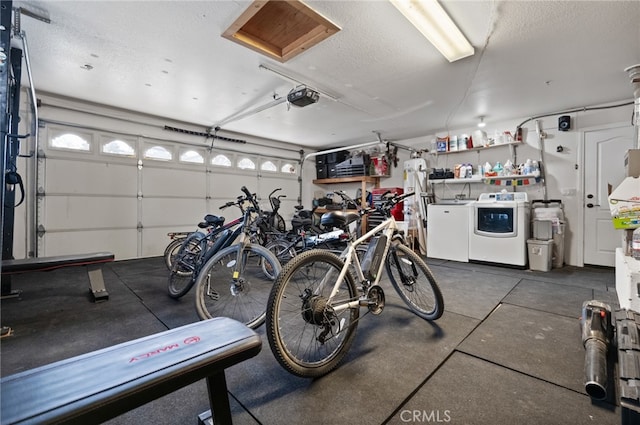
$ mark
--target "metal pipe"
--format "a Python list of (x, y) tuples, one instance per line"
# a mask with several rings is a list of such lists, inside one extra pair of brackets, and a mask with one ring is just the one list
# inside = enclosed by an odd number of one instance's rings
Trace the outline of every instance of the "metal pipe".
[(538, 136), (539, 140), (540, 157), (539, 166), (540, 174), (542, 182), (543, 195), (543, 199), (545, 202), (548, 201), (547, 187), (545, 167), (546, 165), (544, 156), (545, 150), (545, 144), (544, 142), (547, 135), (541, 127), (541, 120), (536, 120), (536, 132)]
[(636, 137), (635, 144), (636, 148), (640, 148), (640, 64), (639, 64), (628, 67), (625, 70), (628, 74), (634, 89), (634, 115), (635, 117), (634, 124), (636, 128)]
[(31, 70), (31, 66), (26, 33), (21, 31), (20, 36), (22, 40), (25, 61), (30, 88), (29, 90), (33, 115), (32, 120), (32, 124), (33, 128), (31, 133), (34, 140), (31, 156), (33, 157), (33, 173), (32, 192), (33, 196), (32, 201), (32, 209), (30, 241), (28, 250), (34, 257), (38, 257), (37, 246), (37, 214), (38, 210), (37, 201), (38, 173), (38, 157), (39, 135), (39, 119), (35, 89)]
[(585, 390), (593, 399), (600, 400), (606, 399), (607, 395), (607, 355), (612, 333), (611, 320), (611, 308), (609, 305), (597, 300), (592, 300), (583, 302), (581, 322), (582, 343), (586, 350), (585, 357)]
[(381, 144), (378, 140), (373, 142), (369, 142), (361, 144), (344, 147), (335, 148), (316, 152), (310, 153), (304, 156), (302, 160), (303, 164), (308, 158), (324, 154), (336, 152), (345, 150), (349, 150)]

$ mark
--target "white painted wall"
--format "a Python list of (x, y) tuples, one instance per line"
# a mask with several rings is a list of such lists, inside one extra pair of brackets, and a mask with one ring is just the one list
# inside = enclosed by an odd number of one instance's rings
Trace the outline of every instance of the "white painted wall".
[[(547, 179), (547, 199), (560, 199), (564, 205), (566, 224), (565, 247), (565, 264), (583, 266), (583, 213), (585, 195), (583, 189), (584, 173), (589, 173), (591, 164), (583, 164), (583, 135), (585, 131), (616, 126), (632, 125), (631, 120), (633, 105), (597, 111), (586, 111), (569, 114), (559, 114), (541, 119), (542, 128), (548, 134), (544, 144), (544, 151)], [(494, 165), (496, 161), (505, 162), (509, 156), (509, 147), (498, 147), (479, 151), (466, 151), (445, 155), (424, 155), (431, 168), (453, 168), (455, 164), (468, 162), (476, 166), (487, 161)], [(540, 156), (538, 137), (535, 132), (535, 119), (523, 125), (524, 144), (516, 148), (517, 162), (523, 162), (528, 158), (539, 160)], [(496, 131), (510, 130), (513, 134), (517, 125), (528, 118), (527, 117), (507, 122), (493, 123), (488, 120), (486, 130), (490, 136)], [(431, 149), (431, 142), (436, 135), (429, 135), (422, 137), (397, 142), (408, 146)], [(481, 184), (471, 184), (470, 198), (476, 198), (480, 192), (498, 192), (498, 187)], [(558, 130), (557, 122), (560, 115), (570, 115), (572, 119), (570, 131), (564, 132)], [(529, 195), (529, 199), (543, 199), (543, 192), (541, 184), (524, 189)], [(384, 181), (384, 185), (397, 185), (401, 183), (402, 175), (399, 168), (394, 170), (392, 177)], [(462, 185), (456, 185), (441, 195), (450, 199), (462, 191)], [(464, 128), (449, 132), (451, 134), (470, 134), (478, 128)], [(619, 158), (619, 166), (624, 167), (623, 158)], [(562, 152), (557, 152), (558, 145), (563, 147)], [(446, 136), (445, 131), (436, 136)], [(465, 188), (464, 193), (469, 193)]]

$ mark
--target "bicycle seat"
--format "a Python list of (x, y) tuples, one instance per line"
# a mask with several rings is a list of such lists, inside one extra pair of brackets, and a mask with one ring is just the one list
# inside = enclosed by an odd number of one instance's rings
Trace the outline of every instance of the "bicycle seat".
[(305, 208), (303, 207), (305, 206), (299, 205), (295, 205), (294, 208), (295, 209), (299, 211)]
[(297, 217), (293, 217), (291, 221), (293, 229), (298, 229), (303, 228), (307, 230), (311, 227), (312, 223), (312, 219), (310, 218)]
[(354, 212), (330, 211), (331, 212), (324, 213), (321, 217), (321, 224), (324, 226), (328, 226), (341, 228), (359, 219), (359, 214)]
[(298, 217), (299, 217), (303, 219), (311, 219), (312, 217), (312, 212), (309, 210), (300, 210), (298, 213)]
[(205, 222), (209, 225), (205, 227), (211, 226), (218, 227), (223, 225), (225, 220), (225, 217), (213, 215), (211, 214), (207, 214), (204, 218)]

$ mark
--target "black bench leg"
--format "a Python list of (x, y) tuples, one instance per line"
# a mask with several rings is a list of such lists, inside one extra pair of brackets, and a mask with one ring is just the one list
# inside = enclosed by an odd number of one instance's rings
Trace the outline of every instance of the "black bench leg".
[(219, 372), (206, 378), (210, 404), (213, 421), (213, 424), (218, 425), (232, 425), (232, 419), (226, 381), (224, 371)]
[(0, 299), (16, 298), (20, 297), (22, 292), (21, 290), (12, 290), (12, 275), (5, 275), (1, 277), (0, 292)]
[(104, 280), (102, 272), (102, 265), (87, 265), (87, 269), (90, 283), (90, 289), (95, 303), (99, 302), (108, 301), (109, 295), (105, 287)]

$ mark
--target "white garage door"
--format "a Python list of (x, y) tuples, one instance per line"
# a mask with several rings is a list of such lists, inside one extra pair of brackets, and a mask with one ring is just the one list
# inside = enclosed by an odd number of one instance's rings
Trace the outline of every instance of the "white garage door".
[(220, 206), (242, 194), (240, 189), (243, 185), (260, 197), (262, 206), (269, 210), (268, 194), (275, 188), (283, 188), (278, 194), (285, 194), (281, 214), (289, 222), (299, 195), (298, 170), (299, 164), (296, 159), (265, 155), (250, 155), (239, 151), (215, 150), (168, 141), (116, 134), (47, 123), (45, 130), (41, 132), (45, 154), (38, 162), (38, 177), (37, 250), (39, 256), (45, 256), (100, 251), (113, 251), (117, 259), (125, 259), (161, 255), (168, 242), (167, 232), (193, 230), (206, 213), (224, 215), (229, 220), (236, 217), (240, 211), (218, 210)]

